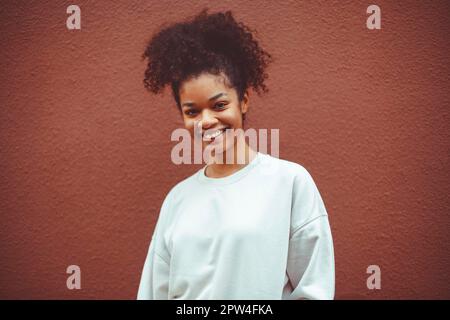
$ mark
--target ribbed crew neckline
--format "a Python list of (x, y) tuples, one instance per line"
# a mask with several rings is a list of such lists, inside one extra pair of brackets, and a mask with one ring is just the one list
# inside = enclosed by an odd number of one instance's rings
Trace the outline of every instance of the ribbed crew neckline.
[(218, 178), (214, 178), (206, 176), (205, 172), (207, 165), (206, 165), (201, 169), (197, 172), (197, 179), (202, 182), (207, 184), (216, 185), (223, 185), (230, 184), (236, 182), (245, 176), (254, 168), (259, 164), (263, 155), (259, 152), (256, 152), (256, 156), (246, 166), (242, 168), (230, 175), (225, 177)]

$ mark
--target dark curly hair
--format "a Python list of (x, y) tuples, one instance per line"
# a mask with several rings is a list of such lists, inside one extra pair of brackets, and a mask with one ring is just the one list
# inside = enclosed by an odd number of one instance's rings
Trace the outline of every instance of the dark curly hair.
[(208, 72), (217, 75), (222, 72), (227, 76), (231, 87), (235, 88), (240, 102), (246, 90), (251, 87), (259, 94), (269, 91), (263, 82), (268, 78), (266, 71), (267, 66), (273, 60), (272, 56), (260, 47), (252, 34), (252, 30), (242, 23), (236, 22), (231, 11), (208, 14), (206, 7), (190, 21), (185, 21), (171, 25), (157, 32), (149, 42), (143, 55), (143, 59), (148, 59), (147, 68), (145, 72), (144, 85), (150, 91), (156, 94), (160, 93), (167, 84), (171, 85), (174, 98), (180, 111), (179, 88), (181, 83), (188, 78), (196, 76), (204, 72)]

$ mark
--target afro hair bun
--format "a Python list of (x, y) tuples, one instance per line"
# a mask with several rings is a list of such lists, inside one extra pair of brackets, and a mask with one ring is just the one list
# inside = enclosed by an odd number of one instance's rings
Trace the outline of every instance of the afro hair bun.
[(268, 77), (266, 72), (267, 66), (272, 60), (272, 56), (260, 47), (251, 30), (244, 24), (236, 22), (231, 11), (208, 14), (208, 9), (204, 9), (191, 20), (173, 24), (160, 30), (152, 37), (145, 50), (143, 58), (148, 60), (144, 81), (144, 86), (153, 93), (157, 94), (161, 92), (166, 85), (171, 85), (176, 102), (179, 106), (178, 88), (182, 81), (204, 72), (216, 74), (224, 72), (233, 86), (237, 89), (240, 100), (246, 90), (251, 87), (259, 94), (268, 90), (263, 81)]

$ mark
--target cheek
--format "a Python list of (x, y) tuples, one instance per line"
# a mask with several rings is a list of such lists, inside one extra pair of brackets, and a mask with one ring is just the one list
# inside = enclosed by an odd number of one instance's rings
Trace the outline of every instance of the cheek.
[[(189, 132), (192, 139), (196, 138), (195, 137), (195, 129), (199, 135), (200, 134), (204, 131), (202, 129), (198, 127), (198, 120), (196, 119), (185, 119), (184, 122), (184, 128)], [(196, 129), (196, 125), (197, 125), (197, 129)]]
[(193, 131), (194, 127), (194, 121), (191, 119), (189, 119), (183, 118), (184, 126), (187, 130), (192, 131)]
[(241, 115), (239, 111), (240, 110), (230, 109), (227, 113), (223, 115), (223, 121), (225, 121), (228, 123), (233, 125), (234, 126), (238, 126), (240, 123)]

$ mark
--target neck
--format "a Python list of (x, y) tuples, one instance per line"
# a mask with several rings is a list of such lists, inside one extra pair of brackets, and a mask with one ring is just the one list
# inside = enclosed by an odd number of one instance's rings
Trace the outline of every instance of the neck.
[[(213, 163), (207, 166), (205, 174), (209, 177), (218, 178), (225, 177), (234, 173), (247, 165), (256, 157), (257, 152), (254, 150), (245, 142), (243, 145), (242, 150), (237, 150), (239, 144), (235, 143), (233, 147), (234, 149), (234, 161), (231, 163), (226, 163), (226, 152), (223, 153), (223, 163)], [(245, 154), (245, 160), (243, 164), (238, 162), (238, 152)]]

